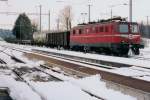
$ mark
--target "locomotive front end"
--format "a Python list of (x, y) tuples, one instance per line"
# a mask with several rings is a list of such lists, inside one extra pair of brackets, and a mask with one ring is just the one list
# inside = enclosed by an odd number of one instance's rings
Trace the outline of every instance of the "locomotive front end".
[(120, 40), (121, 44), (127, 46), (129, 51), (130, 48), (134, 54), (137, 55), (140, 53), (139, 50), (140, 47), (141, 49), (141, 35), (139, 31), (139, 27), (137, 23), (131, 23), (128, 22), (124, 23), (119, 23), (119, 32), (121, 37)]

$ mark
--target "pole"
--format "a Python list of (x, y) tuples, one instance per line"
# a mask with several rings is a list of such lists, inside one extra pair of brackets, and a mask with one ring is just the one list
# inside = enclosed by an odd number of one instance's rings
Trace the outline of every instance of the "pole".
[(83, 23), (85, 23), (85, 20), (87, 13), (81, 13), (81, 14), (83, 18)]
[(129, 3), (129, 21), (132, 22), (132, 0), (130, 0)]
[(58, 17), (57, 22), (57, 29), (59, 32), (59, 25), (60, 21)]
[(41, 15), (42, 9), (42, 5), (38, 6), (40, 7), (40, 33), (41, 31), (41, 19), (42, 19)]
[(48, 14), (49, 18), (49, 28), (48, 26), (49, 29), (48, 29), (50, 33), (50, 22), (51, 22), (50, 17), (51, 13), (50, 15), (50, 9)]
[(147, 35), (149, 38), (149, 16), (146, 16), (147, 20)]
[(89, 23), (91, 20), (91, 6), (93, 6), (89, 4), (88, 6), (89, 8)]
[(113, 16), (112, 14), (113, 14), (112, 10), (112, 6), (111, 9), (111, 20)]
[(149, 16), (146, 16), (147, 20), (147, 27), (149, 24)]

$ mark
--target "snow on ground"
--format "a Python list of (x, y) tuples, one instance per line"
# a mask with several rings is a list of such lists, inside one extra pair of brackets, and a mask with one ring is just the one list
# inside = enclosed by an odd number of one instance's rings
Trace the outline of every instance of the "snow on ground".
[[(89, 91), (97, 95), (98, 96), (105, 98), (108, 100), (116, 100), (119, 98), (125, 98), (122, 100), (136, 100), (136, 99), (130, 96), (122, 94), (122, 93), (116, 91), (110, 90), (107, 89), (105, 83), (100, 81), (100, 77), (99, 75), (87, 78), (83, 79), (85, 78), (79, 80), (68, 77), (61, 75), (60, 76), (67, 80), (64, 82), (53, 82), (55, 81), (49, 82), (35, 82), (31, 81), (29, 82), (34, 88), (34, 90), (44, 97), (44, 100), (83, 100), (99, 100), (94, 97), (92, 97), (86, 93), (82, 91), (83, 89), (87, 91)], [(10, 90), (10, 95), (13, 99), (18, 100), (41, 100), (39, 96), (26, 84), (25, 83), (14, 80), (12, 77), (4, 75), (0, 75), (0, 87), (8, 87)], [(59, 76), (58, 73), (56, 73), (54, 74)]]
[[(139, 57), (150, 58), (150, 47), (149, 47), (150, 45), (145, 48), (140, 50), (141, 52), (142, 53), (138, 56), (135, 56), (131, 58), (116, 57), (103, 55), (91, 54), (86, 53), (86, 54), (81, 52), (77, 52), (62, 50), (53, 49), (49, 48), (39, 47), (35, 47), (20, 45), (13, 44), (9, 44), (5, 43), (5, 45), (7, 45), (19, 48), (25, 48), (27, 50), (31, 51), (31, 49), (35, 49), (47, 51), (52, 52), (60, 53), (68, 55), (71, 55), (87, 58), (100, 60), (112, 62), (116, 62), (126, 64), (130, 64), (134, 66), (140, 66), (150, 68), (150, 59), (149, 61), (147, 60), (143, 60), (135, 59), (135, 57)], [(144, 71), (145, 72), (141, 71), (144, 69), (140, 70), (134, 70), (131, 68), (117, 68), (111, 71), (110, 69), (110, 72), (117, 73), (123, 75), (134, 77), (139, 78), (145, 80), (149, 81), (150, 75), (149, 77), (149, 73), (148, 73)], [(107, 71), (109, 71), (103, 68), (97, 68), (95, 69), (98, 69)], [(83, 65), (83, 66), (95, 68), (92, 66), (88, 66), (84, 64)], [(20, 56), (19, 58), (21, 58)], [(125, 65), (124, 67), (126, 67)]]
[(150, 39), (146, 39), (144, 40), (146, 45), (145, 44), (145, 48), (140, 50), (140, 55), (138, 55), (132, 58), (140, 57), (148, 59), (150, 62)]
[(142, 38), (143, 43), (145, 46), (146, 47), (150, 47), (150, 39), (146, 38)]
[(101, 76), (97, 75), (95, 76), (94, 76), (77, 80), (77, 79), (68, 78), (67, 81), (63, 82), (49, 82), (45, 83), (41, 82), (32, 82), (32, 84), (36, 89), (36, 90), (40, 92), (40, 94), (45, 95), (44, 97), (48, 98), (47, 99), (47, 100), (51, 100), (53, 97), (53, 100), (70, 100), (70, 98), (72, 98), (71, 100), (96, 100), (96, 99), (89, 96), (89, 95), (82, 91), (80, 90), (89, 91), (99, 97), (102, 97), (107, 100), (118, 100), (118, 98), (122, 98), (122, 100), (136, 100), (136, 98), (126, 95), (123, 94), (119, 92), (109, 89), (107, 89), (106, 84), (104, 82), (100, 81), (100, 77)]
[[(1, 59), (7, 63), (7, 65), (10, 65), (7, 67), (12, 67), (10, 68), (14, 67), (18, 67), (18, 68), (22, 66), (27, 66), (33, 68), (31, 67), (36, 67), (40, 65), (41, 64), (45, 63), (41, 61), (37, 62), (39, 61), (31, 61), (29, 60), (25, 57), (24, 57), (22, 52), (17, 51), (2, 47), (0, 47), (0, 59)], [(12, 59), (9, 55), (13, 56), (23, 61), (24, 62), (26, 63), (22, 64), (24, 63), (17, 63), (13, 60)]]
[(11, 95), (12, 99), (17, 100), (41, 100), (40, 96), (35, 93), (28, 85), (22, 82), (17, 81), (12, 78), (13, 77), (2, 75), (0, 75), (0, 87), (5, 87), (9, 88), (10, 92), (10, 97)]
[[(129, 76), (135, 78), (141, 79), (146, 81), (150, 81), (150, 73), (149, 71), (148, 73), (149, 69), (143, 69), (145, 68), (141, 69), (143, 68), (139, 69), (134, 69), (135, 66), (139, 66), (146, 67), (150, 68), (150, 64), (149, 66), (150, 61), (138, 60), (139, 59), (129, 58), (116, 57), (108, 56), (101, 55), (91, 54), (85, 54), (77, 52), (67, 51), (51, 49), (47, 48), (36, 47), (36, 49), (39, 48), (38, 49), (47, 51), (60, 53), (60, 52), (64, 54), (75, 55), (77, 55), (83, 57), (83, 56), (87, 58), (93, 57), (93, 59), (97, 59), (107, 61), (117, 62), (127, 64), (136, 65), (129, 68), (128, 66), (128, 68), (124, 66), (126, 68), (117, 68), (110, 70), (109, 70), (102, 68), (96, 68), (92, 66), (90, 66), (86, 64), (82, 64), (82, 66), (90, 67), (93, 68), (101, 70), (108, 71), (114, 73), (116, 73), (122, 75)], [(144, 51), (141, 51), (141, 53), (145, 53), (145, 51), (143, 50), (149, 51), (150, 51), (150, 48), (148, 47), (144, 49), (145, 50), (141, 49)], [(146, 56), (150, 56), (150, 54), (146, 54), (145, 56), (144, 54), (144, 58)], [(71, 61), (70, 61), (72, 63), (76, 63)], [(77, 62), (76, 64), (78, 64)], [(94, 56), (95, 55), (97, 56)], [(147, 71), (144, 71), (145, 70)]]
[[(8, 44), (10, 45), (18, 48), (22, 48), (28, 50), (29, 50), (33, 49), (46, 51), (51, 52), (59, 53), (68, 55), (77, 56), (85, 58), (100, 60), (112, 62), (122, 63), (124, 64), (128, 64), (136, 66), (141, 66), (150, 68), (150, 64), (149, 66), (150, 61), (145, 60), (141, 60), (132, 58), (127, 58), (119, 57), (109, 56), (96, 54), (92, 54), (86, 53), (86, 54), (81, 52), (77, 52), (64, 50), (60, 50), (48, 48), (42, 47), (34, 47), (21, 45), (17, 45), (13, 44), (14, 45)], [(141, 55), (144, 57), (149, 56), (150, 59), (150, 52), (149, 52), (146, 54), (144, 53), (144, 56), (143, 53), (144, 52), (146, 51), (150, 51), (150, 48), (148, 47), (147, 46), (144, 50), (144, 51), (141, 49)]]
[(144, 69), (140, 70), (136, 69), (134, 69), (134, 65), (133, 67), (127, 68), (119, 68), (111, 70), (111, 72), (115, 73), (126, 76), (129, 76), (133, 78), (137, 78), (142, 80), (149, 81), (150, 83), (150, 72), (146, 71), (144, 73)]
[(100, 76), (98, 75), (90, 77), (89, 77), (78, 80), (71, 80), (72, 83), (81, 87), (85, 90), (91, 91), (90, 92), (95, 94), (99, 96), (104, 98), (106, 100), (118, 100), (118, 98), (121, 98), (121, 100), (136, 100), (136, 99), (130, 96), (122, 94), (122, 93), (115, 91), (111, 89), (108, 89), (106, 86), (105, 82), (103, 82), (100, 80)]
[[(56, 82), (52, 81), (48, 82), (37, 82), (30, 80), (29, 76), (25, 76), (30, 85), (32, 85), (32, 86), (36, 92), (33, 91), (28, 85), (23, 82), (16, 81), (13, 75), (9, 74), (9, 71), (5, 71), (7, 72), (7, 74), (2, 72), (0, 74), (0, 87), (8, 87), (10, 90), (10, 95), (13, 99), (18, 100), (41, 100), (40, 96), (38, 94), (42, 95), (42, 98), (43, 96), (45, 100), (81, 100), (99, 100), (94, 97), (92, 97), (84, 91), (89, 91), (97, 95), (98, 96), (105, 98), (108, 100), (116, 100), (121, 98), (124, 100), (136, 100), (136, 99), (130, 96), (123, 94), (120, 92), (114, 91), (110, 89), (107, 89), (105, 83), (100, 80), (100, 76), (95, 76), (83, 79), (79, 79), (79, 80), (56, 73), (50, 72), (52, 73), (58, 77), (60, 77), (65, 81), (63, 82)], [(17, 51), (10, 51), (8, 48), (5, 52), (15, 56), (15, 57), (20, 58), (27, 63), (25, 64), (19, 64), (13, 61), (10, 57), (3, 53), (1, 53), (0, 58), (7, 62), (8, 62), (8, 66), (13, 68), (17, 68), (16, 66), (23, 67), (25, 66), (30, 68), (32, 62), (33, 64), (36, 62), (29, 61), (25, 61), (29, 59), (25, 59), (21, 53)], [(0, 47), (1, 50), (4, 48)], [(37, 65), (33, 67), (38, 67)], [(35, 75), (33, 72), (33, 76)], [(44, 74), (41, 75), (45, 76)]]
[(70, 82), (48, 82), (46, 83), (38, 82), (36, 83), (32, 83), (32, 84), (36, 89), (38, 91), (44, 96), (46, 100), (100, 100), (98, 99), (97, 99), (93, 97), (92, 97), (88, 94), (84, 92), (78, 87), (69, 83)]
[[(100, 75), (97, 75), (85, 78), (80, 79), (76, 79), (66, 76), (65, 76), (61, 74), (56, 73), (49, 70), (44, 70), (48, 73), (50, 73), (50, 74), (63, 80), (66, 82), (72, 83), (71, 84), (79, 87), (83, 90), (85, 91), (89, 91), (89, 92), (94, 94), (99, 97), (102, 97), (107, 100), (118, 100), (118, 98), (124, 98), (121, 100), (135, 100), (137, 99), (128, 95), (123, 94), (120, 92), (115, 91), (111, 89), (109, 89), (106, 87), (106, 83), (102, 81)], [(50, 91), (52, 90), (48, 90), (46, 91)], [(36, 84), (35, 82), (34, 84)], [(40, 88), (42, 88), (41, 86)]]
[(0, 59), (1, 59), (7, 63), (10, 64), (16, 63), (12, 60), (11, 60), (10, 56), (6, 55), (8, 54), (2, 53), (6, 50), (8, 50), (2, 47), (0, 47)]

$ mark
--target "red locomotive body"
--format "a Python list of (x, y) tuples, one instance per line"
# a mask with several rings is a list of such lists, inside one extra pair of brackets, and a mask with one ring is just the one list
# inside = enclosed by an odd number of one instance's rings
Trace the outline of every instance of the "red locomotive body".
[(130, 47), (134, 52), (135, 54), (139, 54), (139, 50), (140, 46), (141, 38), (139, 31), (139, 27), (137, 23), (131, 23), (123, 21), (110, 21), (108, 22), (97, 23), (89, 24), (79, 25), (73, 28), (72, 28), (70, 36), (70, 47), (73, 49), (79, 50), (81, 49), (98, 51), (102, 51), (110, 53), (111, 52), (118, 54), (125, 54), (125, 56), (128, 52)]

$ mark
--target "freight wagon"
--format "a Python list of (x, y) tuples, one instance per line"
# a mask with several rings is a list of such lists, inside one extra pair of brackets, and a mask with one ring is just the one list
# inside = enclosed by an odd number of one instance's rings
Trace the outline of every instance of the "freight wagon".
[(70, 32), (68, 31), (64, 31), (62, 32), (51, 32), (46, 34), (46, 45), (52, 47), (62, 47), (66, 48), (66, 49), (70, 47)]

